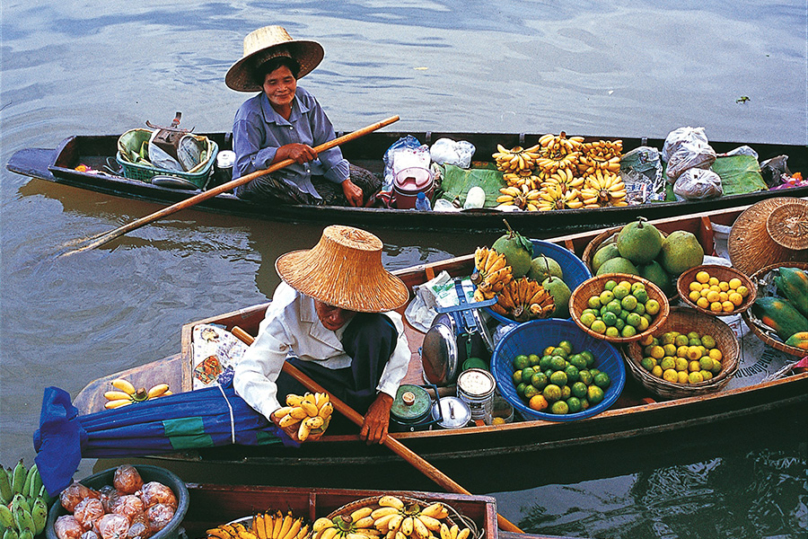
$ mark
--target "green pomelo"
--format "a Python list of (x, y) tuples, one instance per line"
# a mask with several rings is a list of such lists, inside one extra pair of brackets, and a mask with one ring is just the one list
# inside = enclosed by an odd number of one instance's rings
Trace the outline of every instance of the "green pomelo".
[(563, 279), (563, 272), (561, 266), (552, 258), (540, 255), (532, 260), (530, 269), (527, 274), (528, 277), (540, 283), (551, 276), (558, 277), (559, 279)]
[(551, 276), (542, 281), (542, 286), (553, 298), (555, 309), (552, 316), (555, 318), (560, 318), (564, 319), (569, 318), (569, 301), (571, 294), (570, 289), (562, 279), (555, 276)]
[(673, 292), (673, 288), (670, 276), (658, 262), (654, 260), (650, 263), (646, 265), (642, 265), (638, 267), (640, 276), (646, 279), (659, 287), (667, 297)]
[(611, 243), (597, 250), (591, 261), (592, 269), (593, 271), (597, 272), (600, 266), (606, 261), (620, 256), (618, 248), (615, 243)]
[(640, 218), (638, 221), (627, 224), (619, 232), (616, 243), (620, 256), (629, 260), (635, 264), (647, 264), (653, 260), (659, 253), (662, 247), (662, 238), (657, 228), (646, 222), (644, 218)]
[(671, 275), (676, 276), (703, 263), (704, 252), (702, 247), (695, 235), (689, 232), (679, 230), (672, 233), (663, 241), (661, 251), (658, 259), (663, 268)]
[(595, 275), (600, 275), (608, 273), (623, 273), (635, 275), (639, 275), (639, 272), (634, 264), (627, 259), (620, 257), (610, 259), (603, 263), (597, 271)]
[(508, 232), (499, 238), (493, 243), (492, 247), (496, 252), (504, 255), (506, 260), (506, 264), (511, 266), (513, 277), (517, 279), (526, 275), (530, 269), (533, 257), (533, 245), (531, 241), (520, 234), (512, 230), (506, 221)]

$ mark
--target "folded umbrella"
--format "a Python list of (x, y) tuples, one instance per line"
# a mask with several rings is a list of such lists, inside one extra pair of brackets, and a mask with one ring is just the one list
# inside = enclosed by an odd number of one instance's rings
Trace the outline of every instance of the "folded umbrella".
[(249, 406), (234, 390), (231, 384), (176, 394), (82, 416), (71, 402), (69, 394), (60, 388), (50, 387), (45, 390), (39, 428), (34, 434), (35, 460), (48, 493), (54, 496), (70, 484), (82, 458), (137, 457), (177, 451), (235, 444), (253, 446), (280, 443), (290, 446), (298, 446), (283, 431)]

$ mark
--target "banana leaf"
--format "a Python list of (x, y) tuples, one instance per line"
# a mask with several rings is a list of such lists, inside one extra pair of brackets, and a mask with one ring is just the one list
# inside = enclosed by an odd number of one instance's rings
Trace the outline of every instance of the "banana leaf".
[(48, 387), (44, 393), (39, 428), (34, 435), (35, 461), (48, 493), (53, 497), (70, 484), (82, 458), (119, 458), (145, 456), (184, 450), (235, 444), (255, 446), (280, 443), (291, 446), (298, 446), (286, 434), (236, 395), (231, 382), (223, 385), (173, 395), (87, 415), (79, 415), (78, 410), (71, 402), (69, 394), (60, 388)]
[(747, 155), (736, 155), (725, 157), (718, 157), (712, 166), (712, 170), (718, 174), (722, 181), (723, 196), (728, 196), (766, 190), (768, 187), (762, 177), (759, 164), (755, 157)]
[(480, 186), (486, 193), (484, 208), (492, 208), (498, 205), (496, 199), (500, 194), (499, 189), (506, 185), (502, 177), (502, 172), (494, 169), (479, 168), (463, 169), (453, 165), (445, 165), (441, 185), (441, 191), (437, 198), (442, 198), (451, 202), (458, 198), (461, 206), (465, 203), (468, 192), (473, 186)]

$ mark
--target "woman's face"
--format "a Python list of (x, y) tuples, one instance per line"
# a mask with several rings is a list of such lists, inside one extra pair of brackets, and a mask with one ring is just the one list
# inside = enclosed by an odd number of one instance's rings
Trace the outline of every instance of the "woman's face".
[(322, 302), (315, 300), (315, 310), (322, 324), (329, 330), (334, 331), (342, 327), (354, 317), (357, 313), (353, 311), (346, 310), (339, 307), (332, 306)]
[(285, 66), (281, 66), (265, 76), (263, 89), (273, 107), (284, 109), (290, 107), (295, 96), (296, 88), (296, 80), (289, 68)]

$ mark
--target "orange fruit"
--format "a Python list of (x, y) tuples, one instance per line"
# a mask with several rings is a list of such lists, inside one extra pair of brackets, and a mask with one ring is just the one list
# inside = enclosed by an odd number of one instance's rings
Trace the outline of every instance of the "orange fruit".
[(530, 399), (529, 403), (529, 407), (534, 410), (539, 411), (543, 411), (548, 408), (549, 404), (545, 397), (541, 394), (537, 394)]

